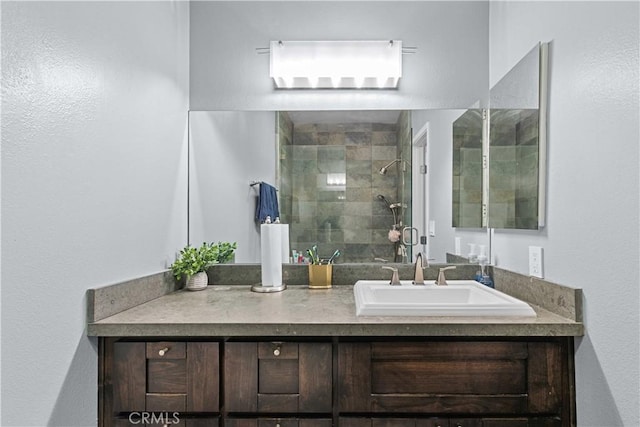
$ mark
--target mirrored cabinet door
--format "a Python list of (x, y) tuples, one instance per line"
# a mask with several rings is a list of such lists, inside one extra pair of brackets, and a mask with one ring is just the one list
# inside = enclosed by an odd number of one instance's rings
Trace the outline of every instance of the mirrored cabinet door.
[(453, 135), (452, 210), (452, 226), (460, 228), (483, 228), (483, 119), (484, 109), (473, 109), (467, 111), (453, 123)]
[(453, 226), (460, 228), (534, 229), (544, 226), (546, 189), (546, 111), (548, 44), (538, 44), (510, 70), (490, 91), (490, 106), (489, 110), (469, 109), (453, 123), (453, 183), (452, 200)]

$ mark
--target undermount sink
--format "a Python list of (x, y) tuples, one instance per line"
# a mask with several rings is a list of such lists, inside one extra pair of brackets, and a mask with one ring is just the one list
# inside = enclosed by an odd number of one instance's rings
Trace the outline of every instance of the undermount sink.
[(425, 285), (414, 285), (409, 281), (401, 281), (401, 286), (391, 286), (387, 280), (360, 280), (355, 283), (354, 290), (357, 316), (489, 316), (494, 317), (499, 316), (536, 317), (536, 313), (527, 303), (510, 296), (472, 280), (448, 280), (446, 286), (439, 286), (429, 282)]

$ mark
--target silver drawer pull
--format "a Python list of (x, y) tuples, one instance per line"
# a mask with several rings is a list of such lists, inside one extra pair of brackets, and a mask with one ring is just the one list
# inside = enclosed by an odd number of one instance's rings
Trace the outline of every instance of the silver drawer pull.
[(169, 351), (169, 347), (166, 347), (158, 351), (159, 356), (163, 356)]
[[(276, 347), (273, 351), (274, 356), (278, 357), (281, 353), (280, 347)], [(277, 424), (276, 427), (278, 427), (281, 425)]]

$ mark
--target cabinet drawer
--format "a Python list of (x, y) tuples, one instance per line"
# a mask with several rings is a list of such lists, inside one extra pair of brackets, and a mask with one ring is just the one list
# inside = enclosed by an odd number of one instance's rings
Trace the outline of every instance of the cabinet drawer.
[(332, 419), (328, 418), (322, 419), (309, 419), (287, 418), (229, 418), (225, 420), (225, 427), (332, 427)]
[(139, 427), (143, 426), (166, 427), (219, 427), (219, 422), (218, 418), (180, 418), (180, 415), (171, 413), (162, 412), (160, 413), (149, 414), (143, 415), (146, 417), (141, 419), (142, 413), (139, 417), (136, 413), (136, 417), (128, 418), (122, 418), (114, 419), (112, 426), (115, 427)]
[(113, 365), (111, 382), (113, 391), (113, 412), (173, 411), (182, 412), (218, 412), (219, 404), (219, 344), (212, 342), (115, 342), (113, 346)]
[[(415, 343), (390, 342), (380, 343), (339, 343), (338, 348), (338, 409), (343, 412), (435, 413), (450, 414), (494, 414), (557, 413), (561, 410), (559, 395), (562, 386), (560, 378), (555, 372), (560, 372), (562, 367), (559, 346), (552, 343), (490, 342), (485, 341), (467, 342), (442, 341)], [(470, 421), (466, 419), (459, 423), (465, 427)]]
[(225, 344), (224, 388), (225, 392), (225, 407), (228, 412), (299, 413), (331, 412), (332, 404), (332, 343), (263, 342), (230, 342)]
[(186, 342), (170, 342), (166, 341), (164, 342), (150, 342), (146, 343), (146, 359), (186, 359)]
[[(433, 417), (424, 419), (404, 418), (394, 418), (392, 417), (378, 418), (341, 417), (339, 418), (339, 427), (450, 427), (450, 419)], [(465, 424), (464, 427), (469, 427), (474, 426), (471, 424)]]

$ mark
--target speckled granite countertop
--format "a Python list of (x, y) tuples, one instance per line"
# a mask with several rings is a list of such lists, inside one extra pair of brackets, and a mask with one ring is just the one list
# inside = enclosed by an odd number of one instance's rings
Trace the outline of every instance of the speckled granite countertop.
[(291, 286), (284, 292), (270, 294), (252, 293), (249, 286), (236, 285), (228, 286), (215, 285), (198, 292), (179, 290), (98, 320), (89, 321), (87, 331), (89, 336), (146, 337), (164, 336), (169, 337), (215, 337), (356, 336), (503, 336), (579, 336), (584, 334), (583, 324), (579, 321), (565, 317), (533, 304), (538, 318), (489, 317), (356, 317), (353, 286), (338, 286), (325, 290), (311, 290), (304, 286)]

